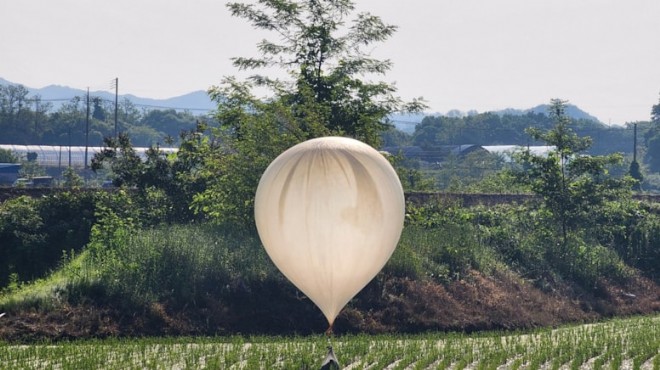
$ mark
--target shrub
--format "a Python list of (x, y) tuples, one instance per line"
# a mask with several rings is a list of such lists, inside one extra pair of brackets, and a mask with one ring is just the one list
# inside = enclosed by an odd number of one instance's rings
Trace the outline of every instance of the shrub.
[(95, 194), (88, 192), (63, 192), (53, 194), (40, 198), (31, 198), (24, 196), (5, 201), (0, 206), (0, 252), (3, 257), (0, 264), (0, 287), (6, 285), (10, 274), (17, 274), (18, 281), (28, 281), (44, 276), (48, 271), (56, 267), (64, 251), (81, 250), (88, 241), (91, 227), (95, 220)]
[(19, 279), (29, 279), (35, 277), (40, 269), (39, 265), (43, 264), (42, 253), (46, 246), (46, 236), (43, 230), (44, 223), (38, 208), (38, 200), (22, 196), (5, 202), (0, 205), (0, 233), (2, 262), (0, 266), (0, 286), (4, 286), (9, 282), (10, 274), (15, 284)]

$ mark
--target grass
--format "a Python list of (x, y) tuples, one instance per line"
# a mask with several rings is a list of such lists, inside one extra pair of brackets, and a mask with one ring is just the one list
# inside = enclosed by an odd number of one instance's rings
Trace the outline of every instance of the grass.
[(523, 333), (495, 332), (466, 335), (458, 333), (430, 333), (418, 335), (351, 335), (328, 339), (323, 336), (297, 337), (223, 337), (126, 339), (92, 340), (24, 345), (0, 344), (0, 368), (7, 369), (55, 368), (62, 369), (94, 368), (99, 369), (162, 369), (169, 368), (192, 369), (210, 368), (235, 369), (285, 369), (318, 368), (326, 352), (326, 346), (331, 343), (344, 368), (359, 369), (426, 369), (447, 368), (496, 369), (501, 366), (513, 369), (556, 369), (561, 368), (578, 369), (582, 367), (616, 369), (625, 363), (635, 369), (643, 368), (657, 369), (660, 364), (660, 315), (613, 320), (594, 324), (562, 327), (554, 330), (540, 330)]
[(216, 230), (208, 225), (185, 225), (138, 230), (134, 233), (125, 233), (117, 243), (118, 247), (107, 247), (109, 243), (96, 248), (89, 248), (78, 254), (63, 257), (59, 268), (47, 277), (29, 282), (16, 284), (0, 291), (0, 310), (9, 312), (27, 308), (44, 308), (56, 306), (59, 301), (70, 299), (73, 294), (83, 299), (87, 289), (97, 285), (107, 292), (121, 295), (124, 299), (148, 303), (164, 299), (174, 299), (185, 302), (192, 300), (214, 289), (220, 289), (230, 282), (239, 279), (246, 282), (274, 275), (275, 269), (254, 235), (235, 235)]
[(98, 270), (89, 264), (89, 252), (83, 251), (82, 253), (63, 258), (62, 266), (47, 277), (35, 280), (28, 283), (22, 283), (7, 288), (0, 292), (0, 308), (5, 311), (12, 311), (26, 307), (39, 307), (44, 308), (54, 306), (68, 294), (71, 287), (76, 284), (82, 282), (90, 283), (98, 278)]

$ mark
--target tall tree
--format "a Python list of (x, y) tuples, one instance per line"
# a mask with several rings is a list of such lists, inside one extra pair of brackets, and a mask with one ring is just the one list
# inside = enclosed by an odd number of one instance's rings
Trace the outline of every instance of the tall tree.
[(93, 105), (93, 109), (92, 118), (93, 118), (100, 121), (105, 121), (107, 117), (106, 112), (102, 104), (102, 99), (99, 97), (93, 97), (92, 100)]
[(60, 145), (84, 145), (84, 136), (85, 132), (84, 123), (84, 104), (81, 96), (76, 96), (61, 106), (56, 113), (51, 116), (51, 127), (53, 136), (52, 140)]
[(660, 100), (659, 103), (652, 106), (651, 117), (652, 122), (658, 124), (660, 124)]
[(3, 133), (0, 142), (28, 144), (32, 126), (28, 125), (31, 115), (28, 97), (29, 92), (23, 85), (5, 85), (0, 87), (0, 128)]
[(652, 106), (651, 115), (651, 128), (645, 135), (647, 149), (646, 154), (646, 161), (649, 167), (652, 172), (660, 172), (660, 102), (657, 104)]
[(561, 237), (562, 244), (566, 244), (570, 232), (589, 226), (598, 210), (606, 201), (630, 194), (631, 183), (629, 177), (615, 178), (609, 175), (608, 167), (622, 162), (622, 156), (618, 153), (602, 156), (592, 156), (584, 154), (591, 144), (591, 139), (587, 137), (579, 137), (570, 127), (570, 120), (565, 113), (566, 102), (558, 99), (553, 99), (548, 112), (555, 123), (554, 127), (546, 131), (535, 128), (527, 130), (533, 139), (542, 141), (555, 148), (547, 156), (535, 155), (528, 150), (522, 152), (518, 159), (523, 165), (523, 170), (518, 173), (518, 179), (543, 198), (545, 208), (552, 217)]
[[(220, 219), (248, 222), (252, 217), (253, 197), (260, 175), (274, 158), (285, 149), (298, 142), (315, 137), (333, 135), (354, 137), (376, 147), (380, 146), (382, 132), (389, 127), (388, 115), (396, 110), (420, 110), (424, 105), (419, 99), (407, 104), (395, 96), (396, 86), (383, 82), (370, 82), (368, 78), (385, 74), (391, 67), (391, 61), (371, 58), (368, 52), (377, 43), (387, 40), (396, 30), (395, 26), (385, 24), (379, 17), (364, 13), (354, 15), (354, 3), (348, 0), (260, 0), (256, 4), (234, 3), (226, 4), (233, 15), (246, 20), (255, 28), (275, 33), (278, 41), (264, 40), (257, 45), (259, 56), (234, 58), (233, 63), (240, 70), (256, 71), (247, 81), (239, 81), (231, 77), (225, 79), (223, 85), (210, 90), (211, 97), (218, 102), (217, 118), (222, 127), (213, 134), (222, 139), (225, 148), (208, 157), (206, 167), (213, 170), (209, 188), (195, 198), (195, 208)], [(284, 71), (288, 79), (279, 78), (258, 73), (262, 69)], [(271, 95), (266, 99), (258, 99), (253, 95), (254, 88), (265, 88)]]
[[(396, 89), (394, 85), (382, 82), (369, 82), (365, 79), (370, 76), (384, 75), (391, 67), (391, 61), (371, 58), (367, 50), (373, 48), (373, 44), (387, 40), (396, 30), (396, 26), (385, 24), (379, 17), (366, 13), (358, 13), (352, 21), (347, 21), (354, 11), (354, 3), (349, 0), (285, 0), (271, 1), (261, 0), (256, 4), (231, 3), (227, 5), (232, 14), (251, 23), (254, 28), (273, 32), (279, 37), (277, 42), (264, 40), (257, 45), (260, 56), (233, 58), (234, 65), (241, 70), (255, 70), (267, 67), (274, 67), (283, 70), (291, 79), (287, 81), (260, 74), (253, 75), (249, 80), (252, 85), (266, 87), (292, 109), (292, 118), (305, 121), (300, 125), (310, 131), (311, 137), (330, 133), (354, 137), (377, 147), (380, 143), (380, 133), (387, 128), (388, 114), (401, 109), (413, 110), (423, 108), (419, 100), (406, 104), (394, 95)], [(216, 88), (211, 91), (216, 98), (222, 98), (222, 90)]]

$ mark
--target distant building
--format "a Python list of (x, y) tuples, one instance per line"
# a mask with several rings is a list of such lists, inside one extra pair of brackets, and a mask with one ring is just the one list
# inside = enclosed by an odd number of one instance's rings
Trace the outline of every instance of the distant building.
[(483, 149), (491, 153), (498, 154), (502, 156), (508, 162), (512, 161), (512, 155), (517, 152), (520, 152), (524, 150), (529, 150), (531, 154), (542, 156), (547, 156), (549, 152), (556, 150), (556, 146), (531, 146), (509, 145), (493, 145), (491, 146), (483, 146)]
[(383, 151), (392, 155), (401, 155), (406, 158), (411, 159), (416, 159), (431, 163), (437, 163), (445, 161), (449, 157), (463, 157), (473, 153), (483, 152), (501, 155), (507, 161), (511, 161), (513, 153), (528, 149), (532, 154), (546, 156), (550, 151), (555, 150), (555, 146), (530, 146), (508, 145), (493, 145), (485, 146), (473, 144), (462, 144), (460, 145), (443, 145), (425, 149), (418, 146), (392, 147), (384, 147)]
[(392, 147), (386, 147), (382, 150), (392, 155), (401, 155), (406, 158), (411, 159), (416, 159), (431, 163), (436, 163), (444, 161), (448, 156), (462, 157), (475, 152), (484, 151), (483, 146), (472, 144), (464, 144), (460, 145), (443, 145), (425, 149), (418, 146)]
[(16, 182), (21, 166), (20, 164), (12, 163), (0, 163), (0, 186), (5, 185), (12, 185)]

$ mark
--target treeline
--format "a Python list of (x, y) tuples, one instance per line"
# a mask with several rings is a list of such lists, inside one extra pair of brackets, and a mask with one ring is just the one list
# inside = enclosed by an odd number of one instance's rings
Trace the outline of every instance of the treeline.
[[(533, 140), (526, 131), (530, 127), (547, 130), (553, 126), (553, 121), (546, 114), (531, 112), (522, 115), (487, 112), (463, 117), (427, 116), (415, 127), (415, 131), (409, 135), (398, 132), (385, 134), (386, 146), (401, 146), (405, 145), (416, 146), (428, 150), (449, 145), (463, 145), (467, 144), (486, 145), (542, 145), (542, 143)], [(585, 119), (571, 119), (571, 127), (578, 135), (592, 137), (593, 144), (589, 151), (590, 154), (600, 155), (615, 152), (632, 153), (634, 137), (634, 123), (629, 123), (624, 126), (609, 126), (593, 120)], [(653, 126), (651, 122), (646, 121), (637, 123), (639, 143), (645, 145), (645, 139)]]
[[(38, 96), (29, 96), (29, 92), (23, 85), (2, 85), (0, 91), (0, 144), (37, 145), (80, 145), (101, 146), (104, 137), (115, 136), (115, 130), (128, 134), (136, 146), (175, 144), (182, 130), (190, 130), (194, 128), (198, 117), (187, 111), (180, 112), (173, 109), (157, 110), (139, 108), (128, 99), (121, 100), (117, 107), (117, 124), (115, 128), (115, 103), (91, 95), (88, 103), (86, 95), (75, 97), (54, 109), (52, 102), (44, 101)], [(89, 126), (87, 121), (89, 107)]]
[[(426, 116), (410, 135), (394, 128), (383, 133), (383, 140), (386, 151), (396, 151), (406, 159), (401, 164), (411, 169), (404, 182), (410, 190), (440, 190), (468, 192), (519, 192), (495, 174), (511, 166), (511, 161), (498, 154), (482, 150), (464, 153), (456, 148), (472, 145), (482, 146), (497, 145), (537, 146), (546, 144), (534, 138), (530, 130), (549, 130), (556, 124), (549, 115), (537, 112), (529, 112), (525, 114), (500, 114), (493, 111), (461, 117), (439, 116)], [(650, 107), (650, 121), (630, 122), (623, 126), (610, 126), (588, 118), (573, 118), (566, 116), (571, 131), (590, 140), (590, 146), (583, 154), (596, 156), (622, 153), (625, 161), (609, 170), (620, 176), (626, 175), (634, 165), (638, 178), (643, 180), (637, 190), (656, 192), (660, 189), (660, 103)]]
[[(0, 144), (41, 145), (83, 145), (100, 146), (104, 137), (115, 136), (115, 129), (128, 135), (135, 146), (149, 146), (159, 144), (178, 144), (180, 132), (193, 130), (199, 117), (188, 111), (178, 111), (174, 109), (141, 109), (126, 98), (119, 102), (116, 129), (114, 115), (114, 102), (91, 96), (89, 103), (89, 127), (87, 127), (87, 101), (85, 96), (74, 97), (55, 110), (51, 102), (44, 101), (38, 96), (29, 96), (29, 92), (23, 85), (4, 85), (0, 89)], [(545, 113), (529, 112), (522, 115), (516, 114), (487, 112), (464, 117), (426, 116), (411, 135), (392, 128), (383, 134), (384, 147), (401, 146), (416, 146), (428, 151), (442, 146), (470, 144), (483, 145), (542, 145), (529, 137), (525, 130), (531, 127), (548, 130), (554, 123)], [(647, 156), (646, 161), (655, 173), (660, 170), (660, 142), (658, 124), (652, 112), (652, 120), (626, 124), (622, 126), (610, 126), (588, 118), (572, 119), (572, 128), (578, 135), (591, 137), (594, 142), (588, 153), (598, 155), (616, 152), (632, 154), (634, 145), (634, 125), (637, 125), (639, 152)]]

